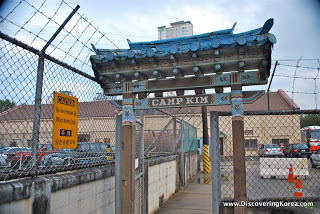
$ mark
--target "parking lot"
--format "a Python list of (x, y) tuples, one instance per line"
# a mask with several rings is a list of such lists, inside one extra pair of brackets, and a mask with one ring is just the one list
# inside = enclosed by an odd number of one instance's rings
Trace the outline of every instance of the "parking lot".
[[(295, 183), (287, 182), (287, 179), (267, 178), (262, 178), (260, 175), (260, 157), (246, 157), (246, 175), (247, 195), (248, 199), (253, 201), (262, 200), (264, 201), (269, 200), (293, 199), (294, 194), (295, 190)], [(307, 162), (309, 175), (301, 180), (301, 183), (303, 195), (303, 199), (308, 199), (312, 200), (318, 198), (319, 200), (320, 192), (320, 188), (319, 184), (320, 178), (320, 168), (312, 168), (309, 159)], [(221, 191), (222, 200), (227, 200), (225, 201), (233, 200), (233, 194), (234, 188), (233, 184), (234, 180), (233, 169), (233, 164), (232, 159), (228, 158), (228, 159), (221, 160), (220, 164), (221, 168)], [(204, 178), (198, 181), (201, 183), (210, 183)], [(289, 174), (289, 165), (286, 173)], [(278, 164), (282, 164), (280, 160)]]

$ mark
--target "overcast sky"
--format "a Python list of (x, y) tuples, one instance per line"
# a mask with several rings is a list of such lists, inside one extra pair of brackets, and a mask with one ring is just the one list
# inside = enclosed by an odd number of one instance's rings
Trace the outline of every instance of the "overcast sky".
[[(237, 1), (231, 0), (201, 0), (197, 1), (191, 0), (178, 1), (168, 0), (156, 1), (152, 0), (146, 1), (139, 0), (129, 1), (119, 0), (115, 1), (103, 0), (65, 0), (72, 8), (79, 4), (81, 8), (77, 11), (82, 15), (103, 33), (120, 48), (127, 48), (126, 37), (133, 42), (157, 40), (157, 27), (164, 25), (168, 27), (170, 23), (181, 20), (190, 21), (194, 27), (194, 34), (200, 34), (230, 28), (237, 21), (234, 33), (239, 33), (262, 27), (265, 21), (274, 17), (274, 27), (269, 31), (276, 36), (278, 42), (274, 46), (272, 57), (273, 63), (278, 59), (280, 64), (277, 68), (271, 89), (274, 91), (280, 88), (284, 89), (297, 103), (302, 108), (319, 108), (320, 104), (318, 96), (320, 89), (317, 85), (320, 81), (312, 78), (318, 78), (319, 69), (320, 49), (320, 1), (314, 0), (241, 0)], [(7, 17), (23, 24), (32, 15), (32, 11), (24, 11), (21, 3), (21, 9), (16, 11), (14, 15)], [(2, 17), (6, 16), (21, 0), (8, 0), (0, 7), (0, 13)], [(58, 0), (47, 0), (43, 8), (49, 14), (55, 11), (59, 4)], [(58, 22), (62, 22), (70, 12), (70, 8), (66, 8), (64, 13), (60, 11), (55, 18)], [(100, 49), (116, 48), (112, 43), (104, 41), (96, 46)], [(44, 0), (27, 0), (36, 7), (40, 6)], [(10, 30), (3, 22), (0, 26), (1, 31), (10, 34)], [(34, 27), (43, 25), (43, 20), (39, 18), (36, 23), (27, 23)], [(267, 85), (258, 87), (260, 89), (267, 89)], [(39, 43), (39, 50), (44, 45)], [(291, 91), (298, 92), (292, 95)], [(293, 67), (299, 64), (299, 68)], [(36, 41), (33, 45), (37, 46)], [(15, 36), (19, 38), (19, 34)]]

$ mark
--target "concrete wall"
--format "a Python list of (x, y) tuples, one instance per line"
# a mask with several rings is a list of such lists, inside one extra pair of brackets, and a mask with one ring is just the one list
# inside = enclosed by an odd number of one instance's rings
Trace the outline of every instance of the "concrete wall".
[(166, 201), (176, 192), (177, 186), (178, 173), (177, 166), (177, 160), (175, 156), (168, 159), (166, 158), (162, 158), (155, 160), (149, 161), (148, 166), (148, 182), (147, 180), (148, 186), (148, 199), (147, 201), (148, 213), (153, 213), (160, 207), (162, 203)]
[[(182, 182), (180, 177), (179, 168), (180, 170), (179, 156), (170, 156), (146, 161), (146, 168), (145, 191), (148, 195), (147, 200), (147, 209), (149, 214), (151, 214), (158, 210), (161, 205), (166, 202), (169, 198), (173, 196)], [(186, 184), (200, 169), (200, 160), (199, 151), (194, 151), (196, 152), (185, 153), (184, 176), (183, 180)]]
[[(61, 173), (29, 179), (22, 179), (15, 181), (0, 184), (0, 214), (40, 213), (61, 214), (80, 213), (84, 214), (88, 213), (93, 214), (106, 213), (111, 214), (115, 214), (115, 185), (114, 166), (100, 167), (66, 173)], [(153, 213), (178, 190), (180, 181), (178, 156), (174, 156), (160, 158), (146, 161), (145, 180), (146, 208), (149, 213)], [(199, 157), (198, 152), (193, 152), (185, 154), (185, 181), (190, 180), (192, 176), (199, 170)]]
[(194, 151), (196, 152), (185, 153), (185, 183), (187, 183), (200, 169), (200, 158), (199, 153), (198, 151)]
[(115, 187), (114, 166), (108, 166), (106, 167), (102, 167), (76, 171), (71, 173), (50, 175), (32, 179), (24, 179), (3, 184), (0, 184), (0, 214), (41, 213), (61, 214), (78, 213), (90, 213), (94, 214), (103, 213), (115, 213)]

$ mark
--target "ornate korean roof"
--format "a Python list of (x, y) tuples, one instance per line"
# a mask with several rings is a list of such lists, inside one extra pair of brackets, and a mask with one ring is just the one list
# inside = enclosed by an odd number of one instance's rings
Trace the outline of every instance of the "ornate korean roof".
[[(237, 34), (233, 34), (236, 23), (229, 29), (185, 37), (147, 42), (139, 42), (133, 43), (128, 39), (129, 49), (96, 49), (93, 45), (96, 55), (91, 56), (91, 63), (97, 79), (101, 80), (103, 88), (107, 88), (110, 83), (130, 81), (133, 80), (143, 80), (155, 78), (178, 77), (189, 75), (200, 74), (197, 69), (201, 70), (201, 74), (208, 74), (216, 72), (226, 72), (257, 69), (264, 67), (269, 77), (269, 71), (271, 64), (271, 49), (276, 40), (275, 36), (269, 32), (273, 25), (273, 19), (268, 19), (263, 26), (263, 27)], [(176, 75), (181, 71), (182, 75)]]
[(184, 37), (163, 40), (159, 40), (148, 42), (141, 42), (133, 43), (127, 39), (130, 49), (96, 49), (96, 54), (101, 56), (100, 57), (92, 56), (93, 59), (102, 60), (123, 60), (129, 58), (135, 58), (154, 57), (152, 56), (160, 57), (172, 54), (180, 54), (192, 51), (204, 51), (217, 48), (232, 48), (237, 45), (258, 46), (262, 45), (269, 41), (272, 43), (276, 43), (276, 39), (274, 35), (270, 33), (268, 33), (273, 24), (273, 19), (269, 19), (263, 27), (249, 31), (237, 34), (233, 34), (233, 31), (236, 25), (236, 22), (232, 28), (208, 33)]

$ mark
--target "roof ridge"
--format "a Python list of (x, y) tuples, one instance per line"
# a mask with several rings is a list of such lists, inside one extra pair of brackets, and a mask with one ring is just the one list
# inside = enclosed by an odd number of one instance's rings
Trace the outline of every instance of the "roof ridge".
[(4, 115), (16, 110), (27, 105), (28, 104), (23, 103), (23, 104), (16, 106), (15, 106), (0, 113), (0, 117), (4, 116)]
[(300, 108), (286, 93), (284, 90), (280, 89), (278, 89), (278, 91), (282, 98), (287, 102), (289, 106), (293, 108), (295, 110), (299, 110)]

